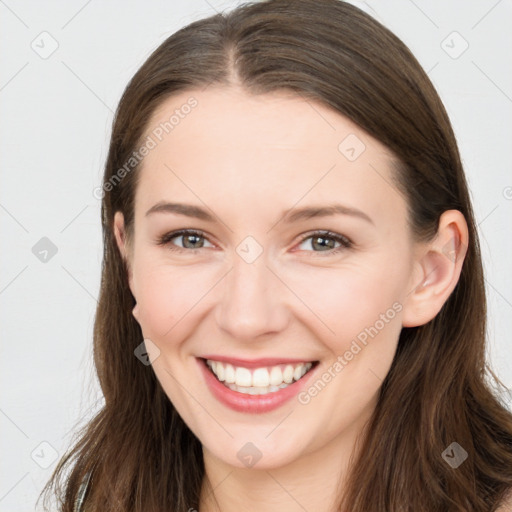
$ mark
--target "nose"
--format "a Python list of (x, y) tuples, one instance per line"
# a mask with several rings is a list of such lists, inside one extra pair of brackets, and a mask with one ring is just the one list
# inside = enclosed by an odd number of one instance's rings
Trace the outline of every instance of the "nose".
[(286, 287), (267, 265), (267, 261), (262, 254), (258, 259), (249, 264), (241, 258), (236, 256), (231, 270), (226, 276), (223, 283), (220, 302), (217, 306), (216, 319), (218, 327), (235, 340), (248, 342), (257, 340), (266, 335), (276, 334), (285, 329), (289, 319), (289, 312), (285, 302)]

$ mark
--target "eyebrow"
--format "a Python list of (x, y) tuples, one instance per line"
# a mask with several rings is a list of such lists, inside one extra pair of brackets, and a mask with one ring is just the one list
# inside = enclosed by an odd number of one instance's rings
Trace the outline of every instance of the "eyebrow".
[[(333, 204), (325, 206), (311, 206), (299, 208), (291, 208), (283, 212), (282, 217), (283, 222), (288, 224), (302, 220), (307, 220), (313, 218), (324, 217), (338, 215), (347, 215), (362, 219), (374, 225), (374, 223), (370, 217), (359, 209), (338, 204)], [(209, 222), (215, 222), (216, 218), (206, 210), (198, 206), (188, 204), (160, 201), (153, 206), (146, 212), (145, 217), (155, 213), (171, 213), (198, 219)]]

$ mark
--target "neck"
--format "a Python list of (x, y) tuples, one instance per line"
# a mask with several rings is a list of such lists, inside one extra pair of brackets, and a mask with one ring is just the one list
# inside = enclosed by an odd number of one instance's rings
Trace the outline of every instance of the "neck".
[(358, 434), (362, 433), (361, 425), (353, 425), (350, 430), (336, 436), (317, 450), (304, 454), (284, 466), (265, 468), (238, 468), (225, 463), (203, 447), (205, 474), (201, 493), (199, 512), (238, 512), (249, 509), (253, 512), (295, 512), (303, 510), (315, 510), (315, 512), (333, 512), (339, 510), (339, 499), (342, 495), (349, 469), (349, 463), (357, 442), (359, 447)]

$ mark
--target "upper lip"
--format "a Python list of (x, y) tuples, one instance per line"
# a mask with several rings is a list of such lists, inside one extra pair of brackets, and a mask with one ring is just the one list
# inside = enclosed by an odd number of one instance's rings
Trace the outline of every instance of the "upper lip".
[(276, 366), (280, 364), (297, 364), (310, 362), (314, 363), (315, 361), (311, 359), (284, 358), (269, 358), (247, 359), (236, 358), (219, 355), (206, 355), (201, 358), (208, 360), (218, 361), (231, 364), (231, 365), (239, 367), (252, 368), (256, 368), (268, 366)]

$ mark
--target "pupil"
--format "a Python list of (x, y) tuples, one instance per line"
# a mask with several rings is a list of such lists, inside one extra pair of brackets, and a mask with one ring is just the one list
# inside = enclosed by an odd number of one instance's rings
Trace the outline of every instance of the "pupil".
[[(187, 245), (190, 240), (195, 238), (196, 239), (195, 242), (196, 242), (201, 238), (197, 235), (191, 234), (192, 235), (188, 235), (184, 238), (185, 242), (185, 247), (189, 246)], [(194, 244), (194, 241), (192, 241), (192, 244)], [(191, 247), (194, 248), (196, 247)]]
[(316, 237), (313, 241), (313, 245), (316, 243), (320, 243), (320, 247), (324, 249), (334, 248), (331, 246), (334, 244), (334, 240), (330, 240), (329, 242), (325, 243), (321, 243), (318, 241), (324, 240), (325, 242), (326, 238), (322, 237)]

